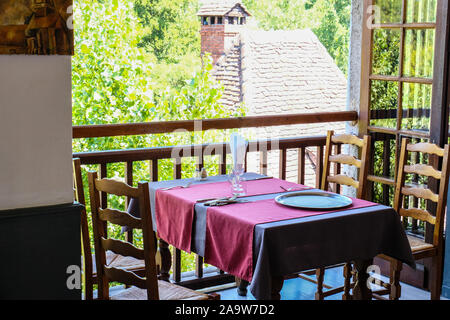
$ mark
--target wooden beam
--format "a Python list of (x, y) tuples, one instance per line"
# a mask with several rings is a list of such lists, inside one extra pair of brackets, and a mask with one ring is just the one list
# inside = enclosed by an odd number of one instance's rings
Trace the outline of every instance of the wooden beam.
[(180, 121), (170, 121), (139, 123), (75, 126), (73, 128), (73, 139), (86, 138), (122, 136), (141, 135), (169, 133), (182, 130), (188, 132), (195, 132), (215, 129), (219, 130), (228, 129), (266, 127), (286, 125), (350, 121), (354, 121), (358, 120), (358, 114), (354, 111), (345, 111), (341, 112), (309, 113), (282, 115), (256, 116), (221, 119), (190, 120)]
[[(190, 146), (164, 147), (157, 147), (137, 149), (100, 151), (77, 153), (73, 154), (73, 158), (80, 158), (82, 164), (115, 163), (133, 161), (142, 161), (160, 159), (172, 159), (174, 149), (180, 150), (179, 157), (186, 157), (190, 152), (191, 156), (199, 146), (188, 145)], [(254, 151), (268, 150), (272, 150), (287, 149), (294, 149), (304, 147), (324, 146), (326, 141), (326, 136), (315, 136), (311, 137), (284, 138), (277, 140), (271, 140), (267, 141), (267, 146), (256, 142), (251, 142), (259, 147)], [(226, 150), (227, 154), (231, 151), (227, 147), (227, 143), (218, 143), (216, 144), (206, 144), (201, 147), (206, 148), (208, 145), (212, 155), (222, 155)], [(263, 145), (262, 149), (259, 145)]]

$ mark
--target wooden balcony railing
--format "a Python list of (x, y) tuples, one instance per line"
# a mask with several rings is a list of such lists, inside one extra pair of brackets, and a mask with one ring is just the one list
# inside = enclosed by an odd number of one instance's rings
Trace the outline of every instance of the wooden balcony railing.
[[(86, 126), (78, 126), (73, 128), (73, 139), (86, 138), (170, 133), (176, 130), (183, 129), (189, 132), (214, 129), (227, 129), (265, 127), (287, 125), (352, 121), (356, 121), (358, 117), (357, 112), (342, 112), (307, 114), (299, 114), (276, 116), (263, 116), (239, 118), (165, 122)], [(227, 156), (230, 152), (227, 142), (212, 144), (184, 146), (172, 146), (125, 150), (98, 151), (72, 154), (74, 158), (81, 158), (81, 165), (99, 165), (99, 176), (103, 178), (108, 176), (108, 164), (115, 163), (124, 163), (126, 183), (133, 185), (133, 171), (134, 163), (138, 161), (149, 161), (150, 168), (148, 181), (158, 181), (159, 177), (158, 166), (159, 161), (169, 159), (173, 160), (173, 178), (178, 179), (182, 177), (182, 170), (181, 159), (187, 157), (197, 157), (197, 167), (202, 168), (204, 153), (208, 149), (208, 156), (220, 156), (217, 165), (219, 174), (225, 174), (227, 166)], [(326, 129), (324, 125), (324, 136), (300, 137), (255, 141), (250, 142), (248, 152), (256, 152), (260, 154), (259, 170), (263, 175), (268, 173), (267, 161), (269, 152), (274, 151), (279, 152), (279, 178), (285, 179), (287, 170), (287, 150), (298, 150), (298, 183), (305, 184), (305, 165), (310, 148), (315, 149), (315, 172), (316, 184), (318, 188), (323, 168), (323, 158), (326, 139)], [(203, 257), (196, 256), (196, 262), (195, 271), (182, 277), (181, 270), (181, 251), (174, 248), (172, 257), (167, 243), (160, 241), (159, 247), (162, 258), (161, 279), (169, 279), (169, 273), (172, 268), (172, 280), (178, 283), (194, 289), (211, 286), (233, 281), (233, 277), (218, 270), (211, 272), (211, 268), (203, 269)], [(106, 194), (101, 196), (102, 206), (106, 206), (107, 202)], [(133, 234), (128, 234), (129, 239)]]

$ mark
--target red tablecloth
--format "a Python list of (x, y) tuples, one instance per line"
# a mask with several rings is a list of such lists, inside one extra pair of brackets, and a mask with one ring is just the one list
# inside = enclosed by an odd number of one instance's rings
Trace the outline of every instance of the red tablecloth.
[[(215, 198), (231, 196), (231, 186), (229, 182), (218, 182), (216, 183), (210, 183), (193, 185), (188, 188), (181, 188), (164, 191), (160, 189), (156, 191), (155, 204), (155, 212), (158, 234), (159, 237), (177, 248), (190, 253), (191, 251), (191, 239), (195, 204), (201, 199), (211, 198)], [(282, 186), (285, 188), (294, 188), (294, 190), (303, 190), (309, 188), (304, 186), (274, 178), (273, 179), (253, 180), (245, 182), (247, 189), (247, 196), (253, 196), (272, 193), (278, 193), (283, 192)]]
[[(340, 210), (329, 211), (319, 211), (303, 210), (291, 208), (277, 204), (274, 199), (246, 203), (229, 205), (222, 207), (214, 207), (208, 208), (207, 215), (207, 223), (205, 255), (205, 262), (215, 266), (244, 280), (251, 281), (253, 272), (253, 234), (255, 225), (259, 224), (325, 214), (338, 211)], [(377, 205), (374, 203), (354, 198), (351, 206), (341, 210), (349, 210)]]

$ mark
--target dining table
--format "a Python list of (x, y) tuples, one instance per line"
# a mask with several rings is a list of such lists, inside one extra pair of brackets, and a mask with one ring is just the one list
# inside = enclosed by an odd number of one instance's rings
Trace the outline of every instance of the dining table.
[[(232, 190), (228, 175), (211, 176), (204, 179), (181, 179), (149, 183), (150, 208), (154, 230), (160, 239), (180, 250), (190, 253), (195, 253), (204, 258), (205, 263), (212, 265), (240, 279), (238, 290), (241, 295), (246, 293), (247, 286), (257, 300), (278, 300), (286, 277), (307, 270), (352, 262), (356, 272), (356, 282), (353, 292), (353, 299), (371, 299), (372, 295), (368, 280), (370, 276), (367, 270), (373, 263), (373, 258), (380, 254), (387, 255), (415, 268), (415, 264), (407, 237), (399, 216), (393, 208), (367, 201), (351, 198), (351, 204), (342, 208), (316, 210), (285, 206), (276, 201), (277, 197), (294, 193), (324, 192), (311, 187), (247, 171), (243, 176), (246, 194), (220, 206), (209, 200), (230, 198)], [(134, 216), (139, 217), (139, 203), (132, 198), (127, 211)]]

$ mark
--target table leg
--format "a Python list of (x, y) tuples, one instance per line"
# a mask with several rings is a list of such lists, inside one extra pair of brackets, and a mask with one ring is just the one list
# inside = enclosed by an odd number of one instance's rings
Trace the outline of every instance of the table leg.
[(366, 283), (369, 278), (369, 274), (367, 272), (368, 267), (373, 264), (373, 258), (368, 260), (358, 260), (354, 262), (356, 270), (356, 282), (355, 286), (353, 290), (353, 300), (372, 300), (372, 292), (369, 285)]
[(169, 244), (164, 241), (160, 239), (159, 240), (159, 247), (161, 258), (161, 268), (159, 278), (160, 280), (169, 281), (170, 277), (170, 271), (172, 263), (171, 253), (169, 248)]
[(249, 286), (249, 282), (245, 280), (240, 279), (236, 277), (235, 279), (236, 279), (237, 288), (237, 292), (239, 296), (246, 296), (247, 294), (247, 287)]
[(271, 300), (281, 300), (281, 295), (280, 293), (284, 283), (284, 277), (280, 276), (272, 276), (272, 283), (271, 296)]

